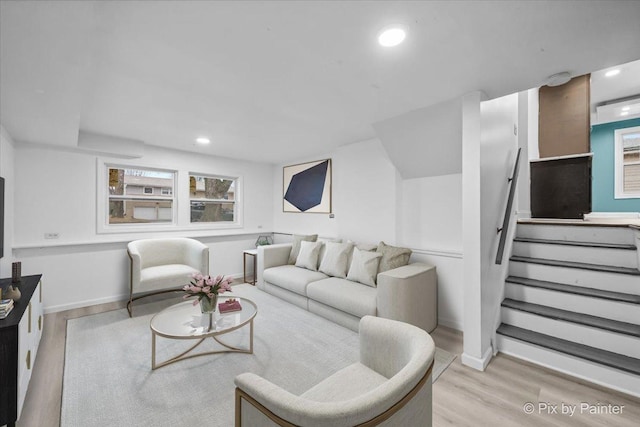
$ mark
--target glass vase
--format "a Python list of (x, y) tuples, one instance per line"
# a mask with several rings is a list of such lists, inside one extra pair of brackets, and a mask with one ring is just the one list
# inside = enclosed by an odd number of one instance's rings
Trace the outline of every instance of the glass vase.
[(215, 312), (216, 311), (217, 303), (218, 296), (216, 294), (213, 298), (204, 297), (200, 300), (200, 304), (201, 312), (204, 314), (210, 314)]

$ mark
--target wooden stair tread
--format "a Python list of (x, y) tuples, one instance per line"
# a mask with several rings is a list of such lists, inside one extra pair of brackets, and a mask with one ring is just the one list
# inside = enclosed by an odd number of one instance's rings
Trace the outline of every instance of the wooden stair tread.
[(629, 294), (625, 293), (604, 290), (552, 282), (513, 276), (508, 276), (506, 282), (550, 290), (584, 296), (599, 298), (616, 301), (636, 304), (640, 304), (640, 295)]
[(594, 362), (640, 376), (640, 359), (638, 359), (584, 345), (543, 334), (509, 325), (502, 323), (496, 332), (502, 335), (552, 350)]
[(526, 312), (553, 319), (575, 323), (631, 336), (640, 337), (640, 325), (608, 319), (587, 314), (574, 312), (557, 308), (510, 299), (506, 298), (501, 305), (505, 307)]
[(576, 246), (584, 247), (601, 248), (614, 249), (629, 250), (634, 251), (637, 249), (635, 245), (629, 244), (604, 243), (590, 242), (559, 240), (544, 239), (521, 237), (517, 237), (513, 239), (516, 242), (557, 245)]
[(552, 266), (572, 268), (615, 273), (640, 276), (640, 270), (635, 268), (612, 266), (578, 262), (570, 261), (553, 260), (547, 259), (518, 256), (513, 256), (509, 259), (512, 261), (529, 263)]

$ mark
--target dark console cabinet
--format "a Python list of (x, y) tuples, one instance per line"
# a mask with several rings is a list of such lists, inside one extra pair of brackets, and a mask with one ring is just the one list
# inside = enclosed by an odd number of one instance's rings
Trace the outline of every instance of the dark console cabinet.
[[(18, 287), (22, 294), (20, 299), (6, 318), (0, 321), (0, 425), (14, 426), (20, 416), (36, 356), (44, 324), (43, 312), (41, 275), (22, 277)], [(0, 286), (4, 291), (11, 283), (11, 279), (0, 279)]]

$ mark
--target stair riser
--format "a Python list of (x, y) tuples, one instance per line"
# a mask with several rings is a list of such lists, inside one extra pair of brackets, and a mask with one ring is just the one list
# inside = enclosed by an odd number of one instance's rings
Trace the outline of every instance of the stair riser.
[(612, 368), (561, 353), (497, 334), (497, 346), (499, 351), (557, 371), (571, 375), (597, 384), (635, 396), (640, 398), (640, 377)]
[(636, 251), (620, 249), (577, 246), (550, 244), (523, 242), (519, 242), (515, 241), (513, 245), (513, 255), (536, 258), (578, 262), (621, 267), (638, 268), (638, 257)]
[(640, 359), (640, 337), (635, 337), (566, 321), (556, 320), (519, 310), (506, 307), (501, 307), (502, 322), (511, 325), (574, 342)]
[(535, 288), (506, 282), (505, 287), (505, 298), (509, 298), (520, 301), (537, 304), (580, 313), (601, 317), (608, 319), (637, 324), (640, 320), (640, 305), (606, 300), (578, 295), (559, 292), (539, 288)]
[(640, 276), (616, 273), (605, 272), (582, 269), (544, 265), (524, 262), (510, 261), (509, 268), (509, 274), (513, 276), (560, 283), (577, 286), (582, 286), (592, 288), (638, 295), (640, 292)]
[(610, 227), (576, 226), (518, 224), (517, 231), (517, 236), (522, 237), (542, 239), (586, 242), (627, 244), (635, 244), (634, 232), (631, 228), (625, 227)]

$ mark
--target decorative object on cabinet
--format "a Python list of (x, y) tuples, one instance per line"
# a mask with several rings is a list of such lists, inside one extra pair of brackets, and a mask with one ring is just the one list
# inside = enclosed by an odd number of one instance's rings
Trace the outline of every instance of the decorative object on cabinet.
[(332, 186), (331, 159), (323, 160), (283, 167), (283, 212), (332, 213), (331, 186)]
[[(14, 308), (4, 320), (0, 321), (0, 346), (3, 350), (0, 354), (0, 389), (2, 398), (0, 400), (0, 424), (14, 427), (21, 414), (38, 349), (43, 327), (43, 309), (41, 275), (23, 276), (21, 282), (22, 297), (20, 301), (14, 302)], [(11, 283), (11, 278), (0, 279), (0, 287), (6, 289)]]
[(12, 283), (18, 283), (20, 282), (21, 274), (21, 262), (13, 262), (12, 265)]
[(21, 292), (19, 288), (18, 287), (14, 287), (10, 284), (3, 293), (5, 299), (11, 299), (16, 302), (20, 300), (21, 296)]

